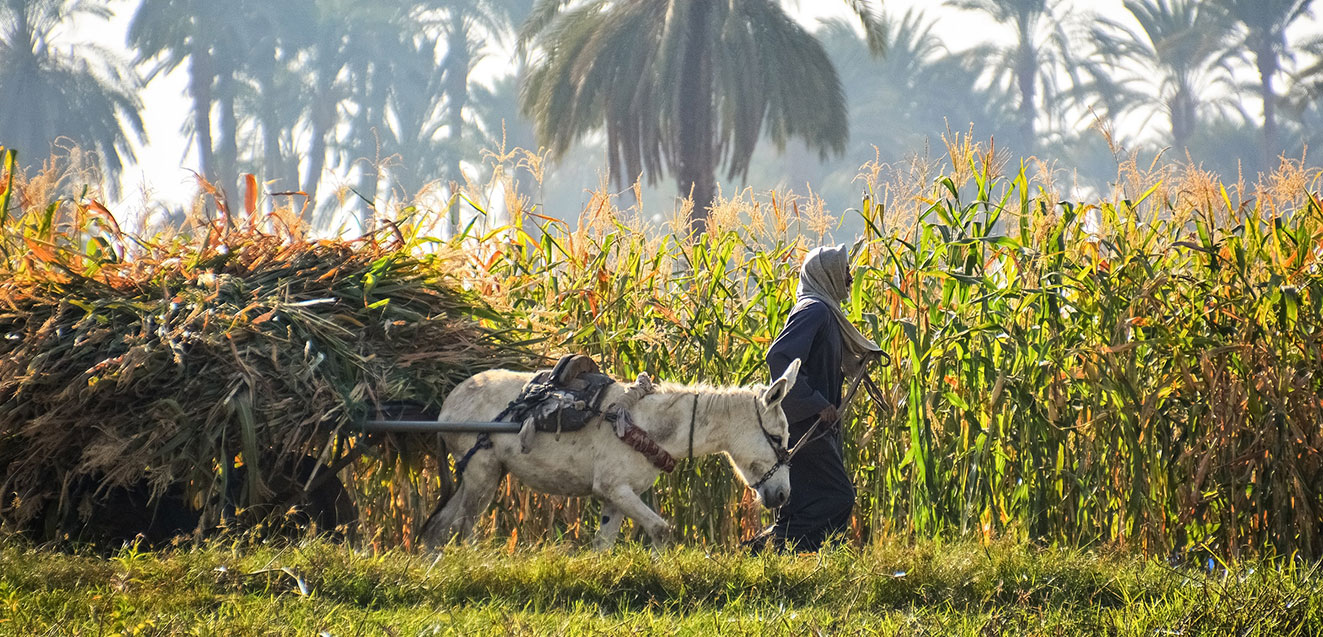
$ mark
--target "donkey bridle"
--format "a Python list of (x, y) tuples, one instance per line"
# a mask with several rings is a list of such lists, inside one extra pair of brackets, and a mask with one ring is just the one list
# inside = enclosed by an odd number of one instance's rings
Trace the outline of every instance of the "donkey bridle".
[(792, 448), (786, 449), (781, 440), (766, 430), (755, 398), (755, 411), (760, 429), (776, 455), (778, 461), (755, 482), (750, 485), (752, 489), (756, 490), (766, 482), (778, 470), (784, 466), (788, 466), (795, 455), (805, 446), (822, 438), (829, 433), (830, 429), (818, 433), (818, 428), (824, 423), (820, 416)]
[(766, 482), (782, 467), (788, 466), (795, 452), (801, 445), (797, 445), (795, 450), (786, 450), (783, 441), (766, 430), (763, 422), (756, 395), (754, 401), (754, 409), (759, 427), (777, 459), (776, 463), (769, 469), (755, 482), (750, 485), (751, 489), (757, 490)]

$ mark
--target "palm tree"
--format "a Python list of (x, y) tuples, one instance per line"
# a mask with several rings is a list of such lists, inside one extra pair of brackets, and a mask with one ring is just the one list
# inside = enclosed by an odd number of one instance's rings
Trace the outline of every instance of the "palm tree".
[(1235, 90), (1225, 52), (1231, 35), (1230, 23), (1220, 5), (1194, 0), (1126, 0), (1124, 6), (1137, 20), (1141, 29), (1137, 32), (1115, 22), (1105, 21), (1093, 30), (1092, 37), (1100, 57), (1115, 65), (1129, 65), (1133, 76), (1117, 86), (1124, 91), (1120, 101), (1124, 110), (1158, 107), (1168, 113), (1173, 146), (1182, 151), (1187, 148), (1203, 109), (1224, 110), (1236, 107), (1237, 102), (1229, 97), (1217, 97), (1213, 91), (1221, 87), (1228, 96)]
[[(445, 54), (440, 67), (440, 93), (444, 96), (446, 105), (444, 124), (447, 133), (445, 161), (443, 175), (454, 183), (464, 181), (460, 166), (461, 150), (472, 145), (465, 142), (465, 131), (473, 128), (465, 117), (466, 110), (470, 109), (470, 77), (484, 43), (479, 40), (477, 34), (483, 32), (501, 39), (512, 31), (517, 21), (527, 16), (531, 10), (530, 0), (430, 0), (425, 3), (419, 22), (423, 28), (440, 31), (445, 43)], [(459, 204), (453, 203), (449, 215), (453, 231), (458, 228)]]
[(87, 16), (104, 20), (112, 14), (102, 3), (83, 0), (2, 0), (0, 14), (0, 88), (0, 145), (27, 150), (24, 166), (37, 166), (58, 137), (95, 150), (112, 185), (122, 169), (124, 161), (133, 159), (130, 138), (145, 139), (140, 113), (142, 105), (136, 93), (139, 83), (133, 73), (115, 61), (115, 56), (105, 49), (94, 45), (59, 47), (60, 26), (73, 16)]
[[(333, 166), (347, 167), (358, 160), (378, 158), (376, 139), (385, 120), (385, 105), (394, 81), (390, 72), (396, 57), (407, 52), (403, 44), (413, 36), (409, 12), (419, 3), (412, 0), (392, 0), (367, 4), (352, 0), (296, 0), (273, 8), (268, 3), (253, 7), (247, 18), (246, 53), (236, 68), (239, 86), (238, 120), (251, 121), (253, 138), (242, 145), (263, 149), (261, 162), (249, 157), (249, 169), (280, 180), (283, 187), (305, 192), (310, 202), (309, 215), (316, 210), (322, 176), (329, 160)], [(357, 190), (373, 195), (376, 170), (364, 172)], [(164, 2), (181, 0), (146, 0)]]
[(1293, 74), (1291, 83), (1283, 102), (1286, 115), (1301, 128), (1304, 145), (1317, 145), (1323, 142), (1323, 35), (1315, 35), (1301, 44), (1299, 48), (1313, 59), (1313, 63)]
[[(129, 40), (137, 51), (138, 63), (151, 66), (150, 77), (188, 63), (192, 118), (184, 128), (194, 136), (200, 174), (226, 189), (235, 187), (240, 169), (279, 179), (283, 188), (298, 188), (294, 132), (301, 118), (307, 90), (297, 65), (314, 41), (308, 26), (316, 16), (315, 0), (286, 0), (278, 5), (254, 0), (231, 0), (224, 4), (203, 0), (143, 0), (130, 23)], [(260, 155), (245, 155), (240, 149), (261, 148)]]
[(317, 203), (322, 174), (329, 156), (333, 133), (340, 122), (341, 104), (353, 93), (343, 77), (364, 32), (390, 20), (389, 11), (370, 10), (366, 4), (352, 0), (316, 0), (314, 16), (306, 27), (311, 42), (307, 55), (299, 64), (299, 72), (309, 79), (305, 118), (309, 136), (307, 162), (301, 184), (311, 202)]
[(1315, 34), (1294, 45), (1295, 53), (1302, 53), (1307, 62), (1290, 74), (1290, 80), (1281, 99), (1281, 124), (1290, 123), (1295, 141), (1288, 150), (1298, 150), (1302, 147), (1314, 147), (1323, 142), (1323, 34)]
[(437, 63), (438, 39), (424, 37), (417, 41), (401, 43), (400, 51), (392, 57), (391, 78), (385, 85), (385, 101), (380, 105), (386, 116), (376, 123), (377, 139), (383, 154), (397, 158), (388, 168), (391, 179), (405, 196), (412, 196), (421, 191), (426, 183), (443, 176), (458, 180), (457, 168), (462, 152), (455, 146), (461, 137), (461, 131), (447, 133), (446, 128), (454, 125), (449, 116), (450, 107), (444, 98), (448, 76), (445, 65)]
[[(521, 33), (521, 43), (532, 43), (542, 57), (526, 78), (520, 106), (535, 124), (539, 138), (555, 158), (563, 157), (573, 141), (605, 128), (611, 175), (621, 185), (643, 175), (653, 184), (664, 170), (675, 176), (681, 197), (693, 197), (693, 229), (703, 230), (707, 208), (715, 197), (717, 168), (724, 163), (728, 179), (746, 176), (753, 150), (764, 133), (782, 150), (791, 137), (801, 138), (822, 156), (843, 152), (848, 136), (845, 97), (834, 69), (821, 44), (772, 0), (587, 0), (539, 0)], [(858, 0), (847, 2), (861, 18), (875, 52), (882, 50), (882, 31), (869, 3)]]
[(856, 155), (871, 156), (870, 150), (875, 144), (886, 158), (898, 159), (950, 128), (963, 131), (972, 125), (983, 134), (996, 134), (1000, 141), (1003, 129), (1014, 129), (1017, 113), (1009, 97), (996, 90), (977, 86), (979, 70), (969, 68), (962, 59), (948, 50), (937, 33), (938, 23), (918, 10), (910, 9), (898, 16), (890, 12), (883, 13), (882, 23), (887, 35), (887, 55), (883, 60), (869, 55), (866, 45), (845, 21), (834, 21), (818, 34), (839, 72), (846, 90), (852, 130), (868, 131), (850, 144)]
[(482, 140), (469, 110), (470, 75), (484, 45), (477, 35), (500, 38), (513, 32), (512, 13), (520, 5), (486, 0), (393, 0), (371, 4), (341, 0), (315, 0), (316, 16), (308, 30), (313, 41), (302, 61), (303, 74), (313, 79), (309, 88), (312, 98), (306, 118), (311, 135), (311, 152), (305, 190), (315, 197), (319, 178), (326, 161), (342, 168), (356, 167), (354, 191), (365, 200), (359, 210), (364, 228), (384, 182), (404, 198), (416, 195), (427, 183), (440, 179), (463, 181), (459, 168), (462, 157), (475, 157)]
[[(354, 21), (345, 32), (344, 47), (339, 53), (344, 61), (344, 85), (339, 98), (345, 120), (339, 122), (343, 127), (343, 134), (332, 151), (341, 170), (348, 170), (356, 164), (360, 165), (356, 193), (362, 201), (359, 218), (361, 228), (366, 230), (370, 227), (382, 174), (382, 161), (391, 156), (391, 151), (386, 148), (391, 130), (388, 124), (389, 106), (392, 94), (401, 83), (399, 76), (402, 58), (412, 59), (415, 54), (402, 28), (409, 10), (408, 1), (388, 4), (389, 10), (380, 12), (377, 17), (362, 21)], [(414, 85), (403, 89), (418, 91), (426, 87)], [(434, 54), (430, 48), (423, 52), (431, 59)]]
[(883, 11), (879, 20), (886, 35), (886, 56), (875, 57), (850, 22), (842, 19), (827, 20), (814, 34), (828, 54), (844, 87), (851, 134), (844, 156), (824, 162), (810, 161), (806, 150), (794, 143), (782, 162), (758, 157), (752, 164), (750, 181), (756, 183), (779, 183), (787, 189), (810, 183), (816, 193), (829, 201), (850, 201), (859, 195), (858, 171), (861, 164), (874, 158), (884, 163), (900, 162), (927, 148), (942, 146), (939, 138), (949, 131), (964, 132), (972, 126), (981, 136), (993, 135), (1001, 148), (1009, 140), (1018, 141), (1018, 120), (1012, 97), (979, 82), (980, 71), (947, 49), (938, 35), (939, 22), (913, 8), (903, 12)]
[(536, 133), (531, 124), (519, 111), (519, 79), (528, 71), (521, 66), (515, 72), (492, 80), (490, 89), (480, 85), (473, 88), (476, 97), (473, 101), (479, 132), (487, 143), (496, 149), (504, 145), (503, 150), (521, 149), (537, 150)]
[(1077, 39), (1070, 30), (1073, 24), (1082, 23), (1084, 19), (1072, 20), (1061, 0), (946, 0), (946, 6), (983, 13), (997, 22), (1012, 25), (1015, 36), (1012, 42), (983, 44), (971, 50), (967, 58), (991, 77), (992, 85), (1008, 89), (1018, 97), (1019, 132), (1024, 143), (1037, 146), (1039, 120), (1042, 113), (1064, 119), (1069, 98), (1077, 95), (1076, 88), (1106, 76), (1107, 70), (1095, 61), (1074, 54)]
[[(287, 0), (278, 5), (250, 0), (217, 3), (206, 0), (143, 0), (130, 31), (141, 61), (154, 63), (153, 72), (167, 71), (189, 61), (194, 133), (202, 173), (218, 183), (230, 185), (241, 168), (280, 182), (279, 190), (303, 190), (315, 204), (327, 162), (358, 179), (355, 190), (369, 202), (375, 201), (382, 177), (405, 189), (418, 188), (426, 180), (443, 175), (457, 180), (469, 75), (481, 46), (475, 35), (512, 33), (511, 4), (484, 0)], [(368, 202), (361, 210), (365, 223), (372, 207)]]
[(299, 152), (296, 133), (305, 112), (304, 104), (309, 91), (304, 77), (299, 73), (298, 62), (314, 42), (307, 27), (316, 15), (315, 0), (286, 0), (278, 5), (263, 3), (250, 7), (245, 20), (247, 52), (238, 71), (240, 80), (235, 108), (238, 128), (236, 135), (244, 148), (261, 148), (260, 155), (237, 157), (242, 169), (260, 175), (279, 191), (298, 190), (300, 183), (298, 172)]
[(1253, 55), (1259, 78), (1259, 94), (1263, 104), (1263, 121), (1262, 142), (1265, 161), (1270, 163), (1274, 154), (1278, 152), (1276, 112), (1278, 96), (1273, 85), (1274, 80), (1281, 71), (1282, 59), (1291, 55), (1286, 42), (1286, 29), (1297, 20), (1308, 15), (1313, 0), (1219, 0), (1230, 16), (1243, 27), (1234, 48), (1246, 51)]
[[(188, 91), (193, 102), (190, 128), (196, 142), (200, 174), (225, 188), (233, 188), (237, 181), (237, 117), (235, 106), (239, 91), (237, 74), (249, 52), (246, 35), (249, 30), (246, 17), (252, 14), (253, 0), (236, 0), (222, 4), (206, 0), (142, 0), (132, 19), (129, 30), (129, 42), (136, 49), (139, 64), (152, 64), (149, 79), (158, 73), (171, 71), (188, 60), (190, 80)], [(218, 121), (211, 120), (214, 107)]]

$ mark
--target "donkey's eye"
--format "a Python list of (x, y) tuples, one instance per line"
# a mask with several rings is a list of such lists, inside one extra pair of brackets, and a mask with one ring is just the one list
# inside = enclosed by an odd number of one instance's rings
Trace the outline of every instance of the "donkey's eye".
[(777, 435), (771, 435), (770, 437), (774, 444), (778, 446), (783, 446), (783, 440), (781, 436)]

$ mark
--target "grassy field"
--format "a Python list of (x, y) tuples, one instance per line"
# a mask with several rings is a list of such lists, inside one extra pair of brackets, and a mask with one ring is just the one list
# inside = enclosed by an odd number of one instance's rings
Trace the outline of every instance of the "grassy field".
[(195, 549), (152, 553), (126, 548), (108, 558), (53, 553), (12, 541), (0, 543), (0, 633), (16, 635), (319, 634), (345, 635), (596, 634), (846, 634), (1309, 635), (1323, 632), (1323, 584), (1314, 567), (1253, 563), (1172, 568), (1158, 561), (1072, 550), (1040, 550), (1012, 543), (877, 545), (864, 550), (834, 549), (819, 554), (761, 556), (680, 548), (657, 553), (633, 544), (603, 556), (557, 546), (513, 547), (494, 544), (453, 549), (440, 556), (359, 550), (318, 541), (279, 546), (238, 541), (212, 542)]

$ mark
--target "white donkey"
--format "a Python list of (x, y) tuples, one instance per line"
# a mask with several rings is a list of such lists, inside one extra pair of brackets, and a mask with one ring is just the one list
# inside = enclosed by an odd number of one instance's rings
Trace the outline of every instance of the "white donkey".
[[(601, 523), (593, 545), (600, 551), (614, 546), (625, 515), (641, 526), (656, 547), (670, 541), (670, 524), (644, 503), (638, 495), (651, 487), (662, 470), (616, 435), (613, 424), (598, 416), (577, 432), (536, 433), (526, 454), (516, 434), (490, 434), (492, 447), (475, 451), (464, 469), (458, 491), (422, 526), (421, 539), (434, 549), (467, 534), (488, 506), (507, 470), (531, 488), (554, 495), (595, 496), (603, 502)], [(794, 361), (782, 376), (766, 388), (693, 386), (662, 383), (639, 400), (630, 411), (636, 426), (673, 458), (725, 453), (745, 484), (754, 489), (763, 505), (772, 509), (787, 502), (790, 492), (787, 450), (788, 424), (780, 405), (798, 375), (799, 361)], [(494, 369), (474, 376), (459, 384), (445, 399), (439, 418), (440, 422), (488, 421), (504, 409), (534, 374)], [(448, 433), (443, 435), (449, 450), (460, 458), (477, 444), (478, 433)], [(613, 405), (627, 390), (618, 383), (608, 387), (603, 406)]]

